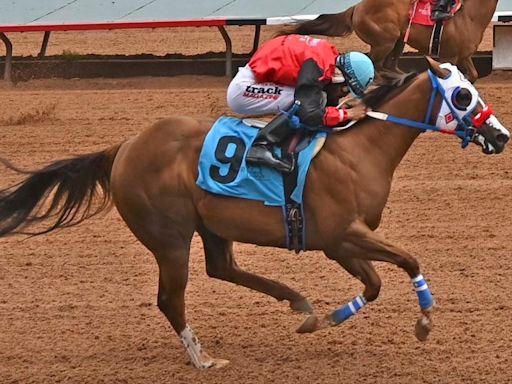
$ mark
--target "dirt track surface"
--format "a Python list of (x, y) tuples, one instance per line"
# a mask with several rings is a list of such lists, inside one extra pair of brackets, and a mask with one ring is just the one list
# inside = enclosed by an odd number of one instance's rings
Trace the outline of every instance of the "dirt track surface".
[[(190, 366), (180, 341), (156, 306), (158, 271), (152, 255), (134, 238), (115, 210), (70, 229), (35, 238), (13, 237), (0, 240), (0, 383), (340, 383), (512, 383), (512, 308), (507, 291), (512, 284), (511, 206), (512, 162), (510, 148), (500, 156), (484, 156), (475, 146), (462, 151), (454, 138), (428, 133), (419, 138), (398, 169), (380, 230), (388, 239), (417, 256), (437, 301), (434, 332), (426, 343), (419, 343), (412, 332), (418, 313), (417, 301), (405, 271), (378, 262), (377, 268), (384, 283), (378, 300), (341, 326), (307, 336), (293, 332), (305, 316), (292, 313), (286, 304), (254, 292), (206, 277), (201, 243), (194, 239), (187, 296), (188, 320), (208, 353), (232, 361), (229, 366), (221, 370), (197, 371)], [(22, 168), (34, 169), (50, 161), (102, 149), (134, 135), (161, 118), (175, 114), (216, 116), (226, 111), (225, 90), (228, 81), (222, 78), (181, 77), (160, 79), (144, 78), (125, 80), (44, 80), (18, 84), (14, 89), (2, 84), (0, 91), (0, 154)], [(318, 251), (298, 255), (282, 250), (235, 244), (236, 259), (243, 268), (289, 284), (308, 297), (321, 315), (343, 304), (361, 292), (362, 285)], [(512, 83), (509, 73), (491, 75), (477, 84), (485, 100), (493, 104), (501, 121), (511, 129), (512, 115), (509, 105)], [(115, 32), (117, 43), (104, 46), (96, 39), (93, 53), (113, 53), (130, 43), (130, 35)], [(1, 187), (12, 184), (18, 178), (1, 167)], [(196, 42), (183, 35), (182, 42), (208, 50), (208, 41)], [(65, 37), (79, 46), (85, 35), (76, 34)], [(56, 44), (55, 48), (60, 54), (64, 46)]]
[[(156, 55), (177, 54), (193, 55), (209, 52), (224, 52), (226, 47), (217, 27), (188, 27), (184, 28), (139, 29), (131, 30), (93, 31), (69, 32), (52, 32), (49, 45), (47, 51), (47, 55), (60, 55), (64, 53), (109, 55), (114, 54), (136, 55), (143, 53)], [(30, 32), (28, 33), (13, 33), (7, 34), (13, 43), (15, 56), (35, 56), (39, 53), (43, 34), (39, 32)], [(252, 49), (253, 43), (254, 26), (227, 26), (226, 30), (231, 38), (234, 53), (248, 53)], [(341, 50), (355, 50), (368, 51), (368, 45), (351, 35), (349, 38), (329, 38)], [(479, 47), (479, 51), (491, 51), (493, 46), (492, 29), (490, 25), (485, 32), (483, 40)], [(282, 26), (264, 26), (261, 31), (261, 41), (265, 41), (281, 30)], [(406, 46), (407, 52), (415, 50)]]

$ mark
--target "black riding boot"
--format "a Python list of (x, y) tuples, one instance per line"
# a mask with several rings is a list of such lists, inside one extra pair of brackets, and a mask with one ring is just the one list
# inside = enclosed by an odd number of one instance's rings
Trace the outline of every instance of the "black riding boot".
[(452, 0), (436, 0), (436, 3), (432, 11), (431, 19), (436, 22), (441, 21), (447, 20), (447, 19), (451, 18), (450, 9), (452, 2)]
[(247, 154), (246, 159), (247, 163), (251, 164), (264, 165), (274, 168), (282, 172), (292, 172), (295, 166), (293, 158), (285, 159), (276, 157), (273, 151), (273, 145), (280, 143), (288, 137), (292, 133), (293, 129), (289, 124), (287, 116), (283, 114), (279, 114), (264, 127), (259, 131), (252, 145)]

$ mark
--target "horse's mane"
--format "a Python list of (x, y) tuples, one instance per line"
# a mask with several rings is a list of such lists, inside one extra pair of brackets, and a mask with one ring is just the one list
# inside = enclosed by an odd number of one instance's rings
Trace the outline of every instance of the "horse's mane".
[(391, 97), (395, 97), (408, 87), (404, 85), (408, 85), (412, 79), (415, 79), (418, 75), (417, 71), (404, 74), (400, 74), (389, 71), (384, 71), (380, 73), (382, 84), (365, 95), (363, 101), (366, 106), (373, 109), (378, 107), (385, 101), (390, 100), (390, 95), (393, 92), (399, 90), (395, 95), (391, 95)]

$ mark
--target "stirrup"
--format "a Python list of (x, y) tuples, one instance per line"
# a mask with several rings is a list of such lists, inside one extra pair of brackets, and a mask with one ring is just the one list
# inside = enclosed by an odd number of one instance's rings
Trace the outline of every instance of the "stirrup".
[(276, 158), (271, 148), (266, 144), (261, 144), (254, 144), (249, 150), (246, 157), (246, 162), (250, 164), (261, 165), (267, 166), (275, 169), (281, 172), (288, 173), (292, 172), (295, 167), (295, 160), (293, 156), (291, 158), (291, 162), (288, 162), (282, 159)]

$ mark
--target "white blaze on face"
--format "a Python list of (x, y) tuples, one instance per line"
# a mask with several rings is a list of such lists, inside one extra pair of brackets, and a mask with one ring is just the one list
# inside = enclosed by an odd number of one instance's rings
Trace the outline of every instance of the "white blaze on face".
[[(510, 138), (510, 133), (493, 114), (486, 120), (486, 124), (501, 132), (503, 134)], [(486, 105), (483, 100), (480, 97), (478, 100), (483, 109)]]
[[(508, 138), (510, 138), (510, 133), (492, 113), (485, 121), (486, 125), (492, 128)], [(484, 153), (491, 154), (496, 152), (497, 148), (496, 148), (477, 130), (475, 136), (473, 140), (479, 143), (483, 149)], [(478, 101), (482, 108), (484, 111), (487, 107), (484, 102), (480, 97)], [(478, 113), (477, 117), (480, 115)]]

